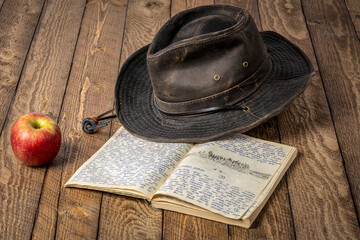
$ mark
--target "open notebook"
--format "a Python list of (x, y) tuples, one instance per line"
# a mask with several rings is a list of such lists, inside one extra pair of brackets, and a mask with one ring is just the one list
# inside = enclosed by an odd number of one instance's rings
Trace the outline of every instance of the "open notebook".
[(120, 128), (109, 141), (78, 169), (65, 185), (65, 187), (74, 187), (98, 190), (145, 199), (151, 202), (153, 207), (179, 212), (243, 227), (249, 228), (263, 207), (297, 154), (296, 148), (285, 145), (262, 140), (240, 134), (221, 140), (201, 144), (171, 143), (156, 143), (137, 138), (128, 133), (124, 128)]

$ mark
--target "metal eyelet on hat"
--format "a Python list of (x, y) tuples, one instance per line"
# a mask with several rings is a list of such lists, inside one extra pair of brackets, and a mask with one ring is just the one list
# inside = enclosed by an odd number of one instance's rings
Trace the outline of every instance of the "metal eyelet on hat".
[(218, 75), (214, 75), (214, 79), (215, 81), (219, 81), (220, 80), (220, 76)]
[(244, 68), (248, 67), (248, 62), (246, 61), (243, 62), (243, 67), (246, 67)]
[(243, 106), (245, 107), (241, 110), (244, 112), (247, 112), (251, 109), (247, 106)]

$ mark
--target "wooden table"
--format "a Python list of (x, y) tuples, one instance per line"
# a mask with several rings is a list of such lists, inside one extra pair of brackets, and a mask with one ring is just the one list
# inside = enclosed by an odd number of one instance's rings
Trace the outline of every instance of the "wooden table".
[[(191, 0), (184, 1), (171, 0), (114, 0), (110, 1), (82, 0), (0, 0), (0, 235), (0, 239), (191, 239), (360, 239), (360, 189), (360, 4), (358, 0), (305, 0), (269, 1)], [(113, 93), (117, 75), (122, 64), (131, 53), (151, 41), (159, 28), (175, 13), (196, 6), (215, 3), (236, 5), (249, 10), (260, 29), (276, 31), (291, 40), (304, 50), (314, 64), (316, 72), (307, 90), (293, 104), (277, 117), (249, 132), (250, 135), (295, 146), (300, 150), (298, 156), (250, 230), (168, 211), (155, 210), (144, 201), (112, 194), (78, 189), (66, 189), (62, 186), (82, 164), (105, 143), (120, 126), (117, 120), (94, 135), (84, 134), (81, 129), (82, 118), (101, 113), (113, 107)], [(59, 122), (63, 135), (62, 148), (52, 164), (41, 167), (28, 167), (20, 163), (13, 155), (9, 139), (12, 126), (19, 117), (33, 110), (50, 115)]]

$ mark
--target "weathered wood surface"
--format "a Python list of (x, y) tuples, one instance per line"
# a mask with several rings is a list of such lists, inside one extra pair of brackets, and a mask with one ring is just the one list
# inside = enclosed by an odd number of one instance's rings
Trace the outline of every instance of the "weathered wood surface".
[[(42, 14), (37, 31), (30, 48), (15, 97), (10, 109), (5, 126), (0, 138), (0, 192), (1, 196), (0, 213), (0, 238), (9, 239), (26, 239), (30, 237), (34, 226), (34, 220), (38, 212), (38, 207), (43, 188), (43, 181), (48, 166), (37, 168), (29, 168), (17, 161), (11, 149), (9, 138), (12, 126), (19, 117), (28, 112), (42, 112), (57, 119), (60, 111), (77, 38), (83, 11), (84, 1), (52, 1), (47, 2)], [(30, 5), (24, 5), (28, 9), (32, 9)], [(59, 155), (53, 165), (59, 161)], [(6, 9), (6, 1), (2, 9)], [(74, 14), (69, 16), (69, 11)], [(27, 13), (23, 14), (27, 18)]]
[[(146, 201), (105, 193), (104, 192), (102, 201), (99, 231), (99, 239), (161, 239), (162, 229), (162, 211), (153, 209)], [(128, 3), (126, 18), (126, 24), (124, 30), (124, 37), (121, 54), (121, 66), (131, 54), (143, 46), (150, 43), (157, 31), (166, 21), (169, 17), (170, 2), (167, 0), (152, 1), (142, 0), (130, 0)], [(118, 121), (113, 121), (112, 130), (112, 135), (120, 126)], [(123, 210), (119, 211), (114, 211), (114, 207)]]
[(360, 43), (345, 5), (343, 1), (333, 0), (323, 4), (313, 1), (302, 0), (305, 12), (305, 16), (318, 62), (320, 71), (326, 91), (326, 95), (331, 109), (332, 118), (345, 167), (348, 179), (350, 184), (355, 205), (359, 220), (360, 216), (360, 142)]
[(358, 0), (345, 0), (346, 5), (352, 19), (353, 24), (357, 33), (358, 38), (360, 39), (360, 4)]
[(9, 109), (11, 103), (16, 90), (28, 51), (36, 29), (44, 2), (44, 0), (33, 1), (30, 6), (26, 1), (15, 0), (13, 1), (0, 1), (0, 8), (1, 12), (0, 17), (0, 86), (0, 94), (1, 98), (0, 111), (0, 134), (1, 134)]
[[(229, 236), (234, 239), (295, 239), (295, 231), (293, 227), (290, 204), (287, 187), (286, 176), (282, 180), (270, 199), (269, 200), (269, 204), (266, 205), (254, 224), (256, 227), (248, 230), (239, 227), (229, 226)], [(280, 142), (280, 137), (278, 129), (277, 117), (276, 117), (249, 131), (248, 134), (254, 137), (276, 142)], [(262, 28), (261, 15), (260, 17), (258, 2), (250, 0), (246, 1), (222, 0), (216, 0), (216, 4), (228, 4), (240, 7), (248, 10), (253, 18), (258, 27), (260, 31)], [(280, 227), (273, 228), (274, 226), (282, 226)]]
[[(359, 157), (360, 129), (359, 52), (359, 4), (352, 0), (311, 1), (307, 0), (271, 1), (241, 0), (154, 0), (88, 0), (45, 1), (41, 0), (25, 1), (0, 0), (0, 92), (2, 100), (0, 113), (0, 239), (231, 239), (356, 239), (360, 236), (359, 223)], [(76, 189), (64, 189), (63, 185), (71, 176), (121, 125), (115, 119), (110, 127), (102, 129), (94, 135), (83, 134), (80, 125), (84, 117), (99, 114), (113, 107), (113, 89), (119, 69), (128, 57), (139, 48), (151, 42), (158, 29), (173, 15), (185, 9), (214, 3), (235, 5), (249, 10), (259, 29), (276, 31), (291, 40), (304, 50), (314, 64), (316, 72), (307, 90), (283, 113), (249, 132), (252, 136), (288, 144), (297, 147), (300, 153), (257, 219), (253, 228), (248, 230), (178, 213), (153, 209), (146, 201), (105, 193)], [(30, 111), (43, 112), (58, 120), (63, 134), (63, 143), (59, 154), (51, 164), (40, 168), (29, 168), (19, 163), (12, 153), (9, 138), (12, 125), (18, 117)]]
[[(324, 90), (318, 72), (313, 78), (308, 88), (302, 96), (283, 113), (279, 115), (279, 128), (282, 142), (297, 147), (301, 153), (288, 172), (288, 185), (297, 238), (303, 239), (308, 237), (326, 239), (353, 239), (360, 234), (349, 186), (343, 168), (341, 155), (336, 140), (336, 136), (332, 124), (331, 117)], [(308, 55), (317, 71), (317, 65), (310, 38), (301, 9), (301, 1), (293, 0), (285, 3), (281, 1), (259, 2), (259, 6), (263, 27), (267, 30), (275, 30), (299, 46)]]
[[(119, 61), (125, 18), (126, 2), (122, 1), (89, 1), (87, 4), (76, 49), (72, 68), (62, 110), (60, 124), (64, 136), (65, 148), (60, 154), (63, 160), (61, 167), (52, 169), (54, 175), (58, 176), (58, 185), (62, 186), (71, 176), (109, 137), (110, 129), (106, 128), (98, 132), (95, 138), (82, 132), (81, 127), (82, 118), (92, 115), (97, 115), (108, 110), (113, 107), (113, 89), (118, 71)], [(56, 230), (56, 237), (60, 239), (93, 239), (97, 237), (101, 203), (102, 193), (93, 191), (82, 191), (78, 189), (65, 189), (61, 186), (54, 198), (58, 197), (58, 210)]]
[[(225, 224), (212, 221), (182, 214), (177, 213), (170, 211), (165, 210), (164, 213), (163, 236), (164, 239), (223, 239), (227, 238), (228, 232), (228, 226)], [(194, 0), (180, 1), (172, 0), (171, 5), (171, 16), (173, 16), (181, 11), (203, 5), (209, 5), (214, 4), (214, 0)]]

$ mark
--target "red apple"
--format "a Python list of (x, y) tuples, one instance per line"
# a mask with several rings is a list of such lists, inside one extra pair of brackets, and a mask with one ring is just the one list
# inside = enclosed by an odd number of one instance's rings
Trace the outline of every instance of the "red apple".
[(24, 115), (17, 120), (14, 125), (11, 132), (11, 143), (14, 154), (20, 160), (27, 165), (32, 166), (39, 166), (48, 163), (56, 157), (61, 145), (61, 132), (59, 127), (56, 122), (44, 114), (32, 112)]

